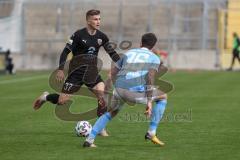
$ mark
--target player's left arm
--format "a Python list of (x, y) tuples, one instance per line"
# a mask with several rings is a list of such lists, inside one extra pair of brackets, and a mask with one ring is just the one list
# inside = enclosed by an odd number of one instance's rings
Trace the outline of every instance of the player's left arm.
[(112, 84), (115, 84), (116, 78), (116, 76), (119, 71), (120, 70), (116, 67), (113, 67), (108, 74), (108, 78), (105, 82), (105, 91), (108, 92), (110, 91)]
[(112, 84), (116, 84), (115, 83), (117, 76), (118, 73), (122, 67), (123, 63), (124, 56), (120, 58), (116, 63), (112, 64), (111, 65), (111, 69), (109, 73), (108, 74), (108, 78), (105, 82), (105, 91), (109, 91), (111, 88)]
[(118, 69), (115, 65), (111, 70), (111, 75), (110, 73), (111, 79), (113, 84), (115, 84), (116, 78), (119, 71), (119, 67)]
[(114, 62), (117, 62), (120, 58), (120, 57), (113, 47), (111, 43), (110, 44), (109, 39), (105, 34), (103, 37), (103, 46), (105, 50), (109, 55)]

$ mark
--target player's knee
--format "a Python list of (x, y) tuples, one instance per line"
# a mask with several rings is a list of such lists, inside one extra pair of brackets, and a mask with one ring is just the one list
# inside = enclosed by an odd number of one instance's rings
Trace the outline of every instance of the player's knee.
[(167, 94), (163, 94), (158, 96), (160, 97), (157, 99), (162, 100), (167, 100), (168, 96), (167, 98)]
[(163, 99), (167, 100), (168, 97), (167, 94), (163, 94), (162, 96), (162, 100)]
[(99, 82), (93, 89), (100, 92), (104, 92), (105, 84), (103, 82)]
[(110, 110), (109, 113), (110, 113), (112, 118), (116, 116), (117, 115), (119, 110)]
[(104, 97), (104, 86), (100, 86), (99, 85), (95, 86), (92, 90), (92, 92), (99, 98), (97, 99), (102, 99), (100, 98)]
[(117, 110), (112, 112), (111, 111), (111, 116), (112, 118), (116, 116), (118, 112)]

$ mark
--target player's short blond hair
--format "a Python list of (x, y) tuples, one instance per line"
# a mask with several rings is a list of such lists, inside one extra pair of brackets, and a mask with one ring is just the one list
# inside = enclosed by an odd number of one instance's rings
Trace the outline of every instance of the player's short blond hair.
[(100, 15), (100, 10), (90, 9), (92, 10), (88, 10), (86, 13), (86, 20), (88, 20), (90, 16), (99, 15)]

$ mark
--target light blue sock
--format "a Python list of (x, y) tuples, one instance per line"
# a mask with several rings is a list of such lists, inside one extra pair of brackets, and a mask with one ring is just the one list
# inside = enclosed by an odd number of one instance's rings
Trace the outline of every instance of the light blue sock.
[(108, 112), (107, 112), (100, 117), (98, 119), (95, 123), (90, 134), (87, 139), (87, 141), (90, 141), (92, 143), (94, 140), (97, 134), (101, 132), (100, 131), (105, 128), (107, 124), (111, 119), (112, 118), (110, 113)]
[(156, 103), (152, 110), (151, 120), (150, 125), (148, 131), (149, 132), (151, 133), (149, 134), (155, 135), (156, 133), (157, 128), (159, 123), (163, 116), (165, 109), (165, 108), (167, 104), (167, 100), (158, 100), (160, 101), (156, 101)]

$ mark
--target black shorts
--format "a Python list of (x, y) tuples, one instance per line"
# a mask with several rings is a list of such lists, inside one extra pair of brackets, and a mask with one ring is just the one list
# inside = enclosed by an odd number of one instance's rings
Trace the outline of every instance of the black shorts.
[(239, 50), (237, 49), (233, 49), (233, 51), (232, 52), (234, 57), (239, 57)]
[(81, 71), (74, 71), (69, 75), (65, 81), (62, 89), (62, 93), (71, 94), (75, 93), (80, 89), (83, 84), (87, 86), (90, 90), (94, 88), (98, 83), (103, 82), (102, 78), (101, 77), (98, 73), (92, 72), (85, 73)]

